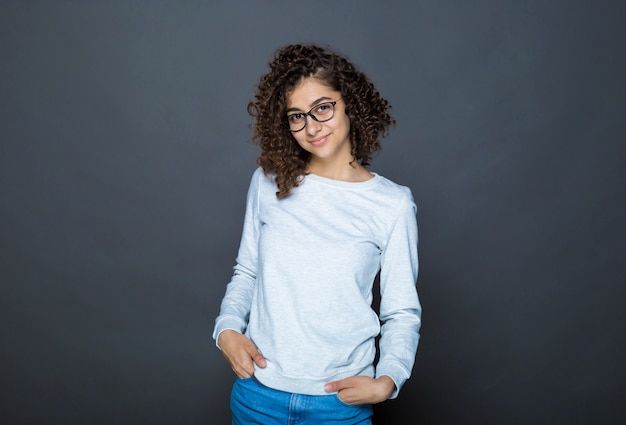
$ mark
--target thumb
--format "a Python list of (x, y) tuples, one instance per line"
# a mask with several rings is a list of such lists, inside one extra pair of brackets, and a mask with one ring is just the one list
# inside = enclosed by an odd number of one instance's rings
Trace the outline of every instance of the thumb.
[(265, 367), (267, 363), (263, 355), (258, 351), (256, 351), (256, 353), (251, 357), (253, 357), (253, 361), (260, 367), (263, 368)]
[(344, 388), (345, 384), (344, 381), (346, 380), (340, 380), (338, 381), (333, 381), (326, 384), (325, 384), (324, 388), (326, 392), (337, 392)]

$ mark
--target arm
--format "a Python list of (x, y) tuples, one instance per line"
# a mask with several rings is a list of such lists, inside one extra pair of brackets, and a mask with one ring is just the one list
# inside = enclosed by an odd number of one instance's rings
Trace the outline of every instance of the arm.
[(338, 391), (340, 399), (348, 404), (378, 403), (397, 396), (402, 386), (411, 373), (418, 344), (421, 321), (421, 308), (415, 287), (418, 272), (416, 207), (409, 192), (407, 197), (401, 205), (387, 242), (382, 250), (381, 259), (380, 287), (381, 293), (380, 316), (382, 324), (379, 344), (380, 355), (375, 378), (364, 376), (354, 376), (327, 383), (324, 389), (328, 392)]
[(239, 378), (252, 375), (254, 368), (253, 362), (261, 367), (265, 367), (265, 360), (259, 352), (253, 342), (243, 335), (247, 326), (256, 280), (258, 253), (259, 223), (258, 214), (259, 169), (253, 177), (248, 190), (242, 236), (232, 278), (227, 286), (225, 295), (221, 303), (219, 315), (216, 319), (213, 334), (216, 344)]
[(376, 377), (388, 376), (395, 382), (395, 388), (389, 398), (395, 398), (406, 380), (410, 377), (414, 363), (419, 339), (419, 332), (421, 325), (421, 307), (416, 288), (418, 269), (418, 236), (416, 214), (417, 210), (410, 192), (399, 210), (398, 216), (387, 243), (382, 252), (380, 282), (381, 300), (380, 304), (381, 336), (379, 343), (380, 355), (376, 370)]

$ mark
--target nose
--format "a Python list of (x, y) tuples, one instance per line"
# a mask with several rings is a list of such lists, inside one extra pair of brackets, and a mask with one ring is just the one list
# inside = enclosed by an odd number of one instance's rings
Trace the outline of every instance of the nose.
[(321, 129), (323, 124), (319, 122), (310, 116), (308, 116), (306, 125), (305, 130), (309, 135), (314, 135), (318, 133)]

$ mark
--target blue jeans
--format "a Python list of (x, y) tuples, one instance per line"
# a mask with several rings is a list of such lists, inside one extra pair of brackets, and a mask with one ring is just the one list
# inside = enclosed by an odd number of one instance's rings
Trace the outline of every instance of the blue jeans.
[(370, 425), (373, 413), (372, 405), (350, 405), (340, 400), (336, 394), (317, 396), (290, 393), (272, 389), (260, 384), (254, 377), (242, 379), (238, 377), (233, 386), (230, 403), (233, 425), (249, 425), (253, 424), (264, 425)]

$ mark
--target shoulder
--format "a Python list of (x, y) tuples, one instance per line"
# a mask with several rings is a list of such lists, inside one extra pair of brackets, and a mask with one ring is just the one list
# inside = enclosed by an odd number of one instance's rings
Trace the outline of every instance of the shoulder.
[(252, 193), (260, 197), (275, 196), (276, 191), (278, 190), (276, 185), (275, 178), (274, 174), (265, 173), (262, 167), (257, 167), (254, 171), (251, 179), (249, 189), (249, 193)]
[(399, 202), (403, 203), (407, 203), (411, 204), (414, 203), (414, 199), (412, 191), (409, 187), (395, 182), (377, 173), (378, 183), (378, 189), (382, 195), (397, 203)]
[(252, 175), (252, 180), (256, 180), (257, 181), (261, 178), (265, 176), (265, 174), (262, 168), (262, 167), (258, 166), (254, 171)]
[(275, 177), (273, 174), (265, 173), (262, 167), (258, 166), (254, 171), (252, 175), (252, 184), (259, 185), (268, 184), (275, 185)]

